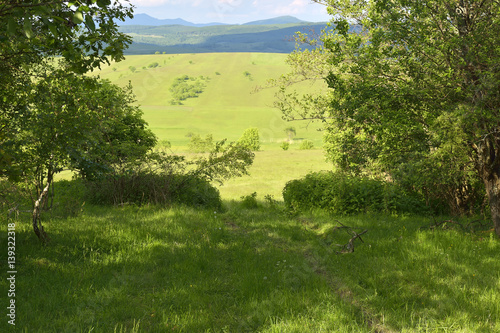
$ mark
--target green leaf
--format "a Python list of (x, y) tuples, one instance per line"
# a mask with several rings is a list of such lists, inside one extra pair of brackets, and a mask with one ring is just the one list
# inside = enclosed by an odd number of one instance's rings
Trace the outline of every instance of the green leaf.
[(84, 20), (83, 15), (81, 11), (76, 11), (74, 14), (72, 19), (75, 24), (79, 24), (83, 22)]
[(48, 25), (49, 30), (50, 30), (54, 37), (57, 37), (59, 35), (57, 27), (53, 22), (49, 22)]
[(96, 30), (96, 27), (91, 15), (86, 15), (85, 17), (85, 21), (88, 28), (93, 32)]
[(32, 38), (33, 36), (33, 34), (31, 22), (28, 17), (25, 17), (23, 27), (24, 34), (25, 34), (27, 38)]
[(17, 28), (17, 24), (16, 20), (12, 17), (9, 17), (8, 19), (7, 28), (8, 34), (11, 35), (15, 34)]

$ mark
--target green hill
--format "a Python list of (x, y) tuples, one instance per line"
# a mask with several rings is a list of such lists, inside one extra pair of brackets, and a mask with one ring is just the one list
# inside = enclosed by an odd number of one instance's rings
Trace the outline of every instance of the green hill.
[(220, 25), (201, 27), (178, 25), (148, 26), (138, 25), (127, 25), (119, 27), (121, 31), (133, 37), (133, 43), (126, 53), (131, 54), (152, 54), (156, 52), (173, 54), (180, 53), (240, 52), (290, 53), (295, 48), (295, 43), (291, 38), (298, 32), (309, 32), (313, 30), (319, 32), (325, 27), (327, 23), (315, 23), (300, 22), (283, 24), (278, 23), (270, 24), (224, 25)]
[[(275, 89), (265, 89), (257, 93), (253, 93), (256, 87), (266, 85), (266, 81), (287, 72), (289, 67), (285, 64), (286, 54), (250, 53), (211, 53), (209, 54), (155, 55), (127, 56), (126, 60), (103, 69), (99, 74), (122, 86), (131, 83), (140, 105), (145, 113), (144, 116), (160, 140), (169, 140), (176, 149), (183, 150), (189, 142), (188, 134), (213, 134), (215, 139), (227, 138), (232, 141), (237, 140), (246, 128), (257, 127), (260, 132), (262, 144), (265, 149), (279, 149), (279, 145), (287, 136), (284, 129), (291, 125), (282, 120), (280, 111), (273, 107)], [(181, 101), (182, 105), (171, 105), (173, 94), (170, 89), (175, 79), (186, 75), (191, 78), (205, 77), (203, 92), (196, 97)], [(297, 139), (306, 138), (313, 141), (316, 147), (321, 146), (321, 133), (315, 130), (319, 125), (306, 127), (306, 123), (294, 123), (297, 130)]]

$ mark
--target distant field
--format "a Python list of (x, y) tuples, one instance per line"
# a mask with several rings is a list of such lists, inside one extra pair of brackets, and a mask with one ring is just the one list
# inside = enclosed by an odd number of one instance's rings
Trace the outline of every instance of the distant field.
[[(297, 131), (297, 139), (308, 139), (314, 142), (316, 147), (320, 147), (322, 143), (322, 134), (316, 130), (320, 124), (288, 123), (281, 119), (281, 113), (273, 107), (275, 89), (266, 89), (254, 94), (256, 86), (265, 86), (268, 79), (276, 78), (288, 71), (288, 67), (285, 63), (286, 55), (280, 54), (238, 53), (215, 53), (213, 54), (153, 55), (127, 56), (126, 60), (102, 69), (100, 76), (122, 86), (131, 82), (140, 105), (144, 112), (144, 117), (160, 140), (170, 140), (175, 151), (183, 151), (189, 141), (188, 132), (202, 135), (213, 134), (215, 139), (226, 138), (231, 141), (237, 140), (246, 128), (255, 127), (259, 129), (264, 150), (277, 149), (286, 136), (284, 129), (293, 125)], [(174, 79), (185, 74), (191, 77), (206, 76), (210, 78), (203, 93), (199, 97), (185, 100), (182, 105), (169, 105), (172, 95), (169, 89)], [(155, 68), (146, 68), (154, 62), (160, 65)], [(132, 66), (137, 69), (134, 73), (128, 68)], [(247, 71), (250, 75), (245, 76)]]
[[(102, 69), (99, 73), (102, 78), (106, 78), (121, 86), (131, 83), (147, 122), (159, 139), (171, 141), (173, 152), (181, 153), (186, 151), (189, 140), (188, 134), (213, 135), (214, 139), (219, 140), (226, 138), (230, 141), (236, 141), (247, 127), (255, 127), (259, 128), (262, 150), (256, 156), (256, 160), (250, 171), (252, 176), (232, 180), (220, 188), (223, 197), (233, 199), (256, 191), (260, 195), (270, 194), (281, 200), (281, 190), (288, 180), (302, 176), (309, 171), (332, 168), (324, 159), (322, 148), (322, 133), (317, 130), (322, 125), (303, 122), (290, 123), (282, 120), (280, 111), (273, 107), (275, 89), (264, 89), (257, 93), (252, 93), (257, 86), (265, 86), (268, 79), (276, 78), (288, 71), (285, 54), (251, 53), (214, 53), (212, 54), (192, 54), (172, 55), (164, 54), (127, 56), (126, 60)], [(194, 77), (204, 76), (209, 78), (202, 94), (198, 97), (185, 100), (182, 105), (170, 105), (172, 94), (169, 89), (175, 78), (183, 75)], [(297, 134), (288, 151), (283, 151), (279, 145), (288, 138), (284, 129), (291, 126), (295, 127)], [(317, 150), (305, 151), (297, 150), (302, 139), (312, 140)], [(159, 63), (157, 68), (148, 68), (148, 64)], [(130, 70), (131, 66), (135, 67), (135, 73)], [(310, 89), (322, 89), (318, 86)]]

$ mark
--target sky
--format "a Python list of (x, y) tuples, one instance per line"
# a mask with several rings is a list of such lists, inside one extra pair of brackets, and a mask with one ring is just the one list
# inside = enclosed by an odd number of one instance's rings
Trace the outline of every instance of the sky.
[(129, 0), (129, 2), (135, 6), (134, 13), (137, 14), (144, 13), (159, 19), (173, 19), (180, 18), (195, 23), (202, 23), (217, 22), (229, 24), (240, 24), (253, 21), (288, 15), (293, 16), (305, 21), (316, 22), (322, 22), (329, 21), (330, 17), (327, 13), (325, 6), (306, 0)]

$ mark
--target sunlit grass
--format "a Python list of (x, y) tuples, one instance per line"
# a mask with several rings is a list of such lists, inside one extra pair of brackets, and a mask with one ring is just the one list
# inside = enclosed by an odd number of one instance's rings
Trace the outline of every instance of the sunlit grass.
[[(445, 331), (458, 332), (497, 332), (500, 328), (500, 264), (497, 260), (500, 244), (491, 233), (479, 232), (473, 235), (455, 231), (431, 231), (418, 229), (431, 221), (418, 217), (363, 216), (339, 218), (340, 222), (359, 230), (368, 230), (352, 253), (339, 255), (337, 244), (345, 244), (350, 236), (343, 230), (335, 230), (337, 219), (319, 212), (298, 216), (287, 216), (278, 205), (260, 202), (258, 209), (245, 209), (239, 202), (229, 202), (224, 212), (201, 211), (185, 208), (127, 207), (117, 208), (87, 207), (77, 218), (45, 218), (45, 227), (52, 240), (46, 247), (39, 244), (25, 216), (21, 215), (16, 226), (17, 277), (16, 281), (17, 331), (38, 332), (321, 332), (368, 332), (377, 330), (411, 332)], [(5, 245), (6, 228), (3, 222), (0, 238)], [(5, 250), (0, 257), (1, 263), (5, 262)], [(1, 280), (2, 291), (6, 286), (6, 279)], [(0, 324), (8, 328), (6, 320)]]

